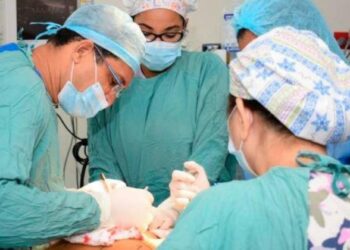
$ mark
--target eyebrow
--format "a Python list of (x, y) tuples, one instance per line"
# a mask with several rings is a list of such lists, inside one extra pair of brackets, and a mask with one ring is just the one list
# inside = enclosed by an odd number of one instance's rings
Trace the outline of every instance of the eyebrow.
[[(181, 26), (177, 25), (173, 25), (173, 26), (168, 27), (163, 31), (169, 31), (177, 28), (180, 29), (181, 29)], [(142, 23), (140, 23), (139, 26), (143, 26), (148, 29), (153, 30), (154, 30), (152, 27), (146, 24)]]
[(173, 25), (175, 26), (171, 26), (165, 29), (165, 31), (167, 31), (172, 30), (177, 28), (180, 29), (182, 28), (178, 25)]
[(144, 27), (149, 29), (152, 30), (154, 29), (146, 24), (142, 23), (141, 23), (137, 25), (141, 26), (145, 26)]

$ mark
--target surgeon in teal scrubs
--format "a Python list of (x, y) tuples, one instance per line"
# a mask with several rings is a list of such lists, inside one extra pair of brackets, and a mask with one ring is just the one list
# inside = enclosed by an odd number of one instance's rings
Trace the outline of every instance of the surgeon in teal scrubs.
[(169, 197), (169, 184), (173, 170), (184, 168), (184, 162), (191, 160), (201, 164), (206, 169), (211, 184), (218, 182), (219, 176), (224, 168), (227, 154), (226, 106), (228, 94), (229, 75), (226, 65), (215, 55), (211, 53), (189, 52), (182, 49), (182, 41), (186, 32), (187, 14), (196, 8), (196, 1), (181, 0), (161, 1), (135, 0), (123, 1), (134, 20), (140, 27), (147, 40), (146, 47), (146, 54), (142, 60), (142, 71), (138, 77), (134, 79), (129, 89), (122, 93), (118, 101), (112, 107), (101, 112), (95, 117), (89, 120), (89, 139), (90, 173), (91, 180), (96, 180), (102, 172), (108, 177), (125, 181), (128, 185), (139, 188), (148, 187), (155, 198), (155, 204), (159, 204)]
[[(317, 34), (329, 47), (331, 51), (337, 55), (349, 65), (350, 61), (346, 58), (344, 53), (340, 48), (325, 20), (317, 8), (312, 0), (291, 0), (287, 1), (283, 0), (272, 0), (268, 1), (262, 0), (247, 0), (236, 10), (235, 14), (233, 24), (238, 35), (239, 42), (242, 48), (246, 46), (250, 41), (274, 28), (288, 25), (300, 29), (310, 30)], [(327, 150), (328, 154), (343, 162), (343, 163), (350, 164), (350, 140), (335, 144), (331, 143), (327, 145)]]
[[(55, 107), (59, 105), (70, 115), (86, 118), (91, 117), (114, 102), (119, 90), (126, 87), (139, 67), (139, 61), (143, 52), (145, 40), (139, 28), (127, 14), (112, 6), (104, 5), (90, 5), (79, 9), (70, 16), (63, 26), (51, 23), (46, 34), (51, 35), (47, 44), (38, 47), (31, 52), (15, 43), (0, 46), (0, 248), (9, 248), (30, 247), (46, 243), (54, 239), (91, 231), (109, 223), (118, 221), (118, 217), (132, 218), (151, 209), (152, 197), (147, 191), (128, 188), (115, 190), (106, 196), (96, 192), (70, 191), (65, 190), (59, 152)], [(141, 208), (136, 214), (128, 210), (116, 212), (119, 203), (130, 204), (130, 201)], [(113, 27), (113, 33), (105, 29), (106, 26)]]
[[(230, 89), (229, 116), (228, 120), (230, 137), (229, 145), (230, 153), (234, 155), (242, 167), (256, 177), (255, 179), (219, 184), (198, 195), (185, 210), (177, 222), (174, 230), (158, 249), (163, 250), (179, 250), (186, 249), (207, 250), (264, 249), (302, 250), (311, 249), (347, 249), (350, 245), (350, 166), (344, 165), (326, 154), (326, 144), (330, 142), (336, 143), (347, 139), (350, 135), (350, 110), (346, 108), (350, 102), (350, 67), (327, 47), (325, 43), (312, 32), (297, 30), (291, 27), (279, 27), (260, 36), (249, 44), (230, 64), (232, 79)], [(191, 182), (182, 182), (180, 188), (189, 191), (191, 187)], [(174, 193), (174, 199), (185, 198), (185, 192)], [(203, 179), (203, 172), (198, 172), (196, 179)]]

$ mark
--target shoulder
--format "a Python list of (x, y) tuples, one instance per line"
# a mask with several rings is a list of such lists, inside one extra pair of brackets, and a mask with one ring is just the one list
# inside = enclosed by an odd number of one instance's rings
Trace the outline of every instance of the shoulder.
[[(243, 212), (248, 215), (250, 214), (249, 210), (253, 207), (247, 207), (246, 203), (258, 203), (259, 201), (255, 200), (250, 194), (256, 194), (257, 190), (257, 184), (254, 180), (252, 181), (231, 181), (233, 182), (219, 184), (203, 192), (197, 196), (185, 211), (184, 216), (187, 214), (197, 214), (203, 219), (202, 223), (206, 223), (206, 220), (219, 224), (224, 222), (231, 217), (232, 214), (237, 214)], [(220, 216), (217, 215), (218, 211), (220, 211)]]
[(35, 97), (41, 96), (45, 94), (45, 90), (43, 81), (36, 72), (29, 58), (21, 51), (11, 51), (0, 53), (0, 89), (4, 89), (0, 93), (1, 98), (4, 103), (10, 105), (18, 102), (26, 98), (24, 97), (30, 96), (27, 101), (35, 101)]
[(246, 193), (244, 189), (246, 187), (252, 186), (252, 184), (247, 182), (242, 182), (234, 181), (229, 183), (219, 184), (201, 193), (194, 199), (181, 216), (176, 225), (174, 230), (163, 244), (161, 249), (229, 249), (221, 247), (231, 245), (232, 241), (236, 241), (235, 237), (237, 237), (234, 232), (243, 228), (252, 228), (251, 215), (255, 213), (251, 213), (252, 206), (247, 206), (247, 199), (245, 199)]
[(211, 69), (220, 69), (224, 70), (225, 68), (227, 71), (227, 67), (225, 64), (218, 56), (213, 53), (209, 52), (195, 52), (183, 51), (181, 57), (179, 61), (181, 65), (185, 65), (191, 67), (188, 69), (199, 68), (203, 68), (203, 67)]
[(0, 53), (0, 108), (2, 105), (2, 113), (8, 114), (8, 119), (15, 119), (23, 121), (36, 127), (39, 123), (47, 121), (48, 117), (44, 115), (50, 112), (51, 104), (46, 91), (44, 83), (40, 77), (36, 72), (29, 58), (21, 51), (14, 51), (12, 52), (8, 52)]
[[(193, 208), (189, 208), (197, 211), (201, 210), (201, 219), (205, 224), (204, 229), (213, 224), (208, 222), (215, 220), (214, 224), (219, 225), (215, 231), (218, 234), (232, 237), (226, 244), (238, 246), (244, 243), (243, 238), (247, 239), (253, 236), (259, 238), (260, 230), (266, 230), (266, 233), (272, 235), (276, 232), (276, 228), (280, 227), (284, 222), (295, 226), (296, 233), (301, 233), (297, 229), (302, 228), (306, 228), (308, 219), (308, 192), (307, 194), (309, 172), (305, 169), (297, 169), (278, 168), (273, 169), (263, 176), (249, 181), (233, 181), (230, 183), (220, 184), (199, 195), (198, 200), (193, 200)], [(295, 221), (296, 216), (299, 220)]]
[(195, 80), (198, 84), (198, 86), (203, 87), (208, 90), (213, 88), (222, 89), (218, 93), (228, 94), (229, 77), (229, 73), (228, 68), (222, 60), (216, 55), (210, 52), (191, 52), (183, 51), (182, 57), (177, 61), (172, 74), (181, 75), (185, 76), (186, 78)]
[(272, 200), (282, 198), (292, 193), (307, 193), (309, 174), (309, 170), (300, 168), (296, 169), (278, 168), (274, 168), (263, 176), (247, 181), (234, 181), (227, 183), (219, 184), (202, 193), (190, 204), (189, 209), (197, 209), (197, 207), (205, 207), (206, 213), (209, 212), (214, 214), (218, 211), (222, 211), (224, 215), (229, 216), (233, 213), (244, 217), (246, 216), (250, 217), (251, 213), (259, 214), (266, 205), (266, 201), (270, 199)]
[(294, 168), (284, 167), (275, 167), (268, 171), (268, 172), (265, 176), (266, 181), (265, 179), (266, 184), (271, 185), (273, 185), (277, 184), (282, 187), (287, 188), (294, 188), (296, 184), (298, 188), (302, 186), (302, 188), (306, 187), (308, 184), (310, 173), (310, 169), (301, 167)]

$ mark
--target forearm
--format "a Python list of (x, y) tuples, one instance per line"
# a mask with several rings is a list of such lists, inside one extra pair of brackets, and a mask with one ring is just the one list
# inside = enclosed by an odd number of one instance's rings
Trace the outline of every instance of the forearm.
[(36, 245), (46, 243), (53, 239), (62, 238), (73, 234), (86, 232), (93, 230), (99, 226), (100, 220), (100, 210), (98, 204), (90, 195), (79, 192), (42, 192), (34, 188), (30, 188), (26, 186), (17, 184), (15, 181), (6, 181), (0, 181), (0, 219), (1, 223), (0, 230), (0, 247), (23, 247)]

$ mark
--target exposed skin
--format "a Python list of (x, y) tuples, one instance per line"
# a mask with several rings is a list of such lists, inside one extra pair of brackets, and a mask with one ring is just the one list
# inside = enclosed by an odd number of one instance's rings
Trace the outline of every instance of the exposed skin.
[[(156, 34), (160, 34), (168, 32), (180, 32), (186, 29), (187, 21), (184, 25), (183, 18), (179, 14), (173, 11), (166, 9), (151, 9), (153, 10), (148, 10), (141, 13), (135, 16), (134, 20), (140, 27), (143, 32), (151, 32)], [(146, 78), (154, 77), (162, 73), (168, 69), (161, 72), (155, 72), (150, 70), (142, 64), (141, 66), (142, 72)], [(160, 38), (156, 39), (160, 41)]]
[(236, 149), (240, 149), (241, 143), (243, 142), (242, 150), (252, 170), (258, 175), (262, 175), (275, 166), (281, 166), (298, 167), (295, 158), (300, 151), (309, 151), (321, 154), (326, 154), (326, 148), (323, 146), (291, 135), (282, 134), (266, 123), (266, 122), (259, 114), (248, 109), (241, 98), (236, 98), (236, 107), (229, 118), (229, 128), (230, 134)]
[[(97, 81), (100, 82), (105, 94), (107, 100), (110, 105), (114, 102), (116, 98), (115, 94), (112, 90), (114, 83), (112, 76), (105, 63), (101, 60), (97, 65), (97, 75), (95, 80), (95, 58), (94, 43), (89, 40), (82, 40), (78, 41), (75, 41), (63, 46), (57, 47), (49, 43), (38, 47), (33, 52), (32, 58), (35, 66), (40, 73), (42, 77), (48, 92), (51, 97), (54, 104), (58, 105), (58, 95), (68, 80), (72, 80), (72, 81), (77, 90), (82, 92)], [(121, 80), (123, 85), (127, 87), (130, 83), (134, 75), (133, 70), (125, 63), (119, 59), (111, 57), (105, 57), (106, 61), (110, 64)], [(74, 70), (72, 79), (71, 78), (71, 71), (74, 63)]]
[(248, 30), (245, 30), (243, 34), (238, 40), (239, 49), (242, 50), (252, 41), (258, 37), (252, 32)]

